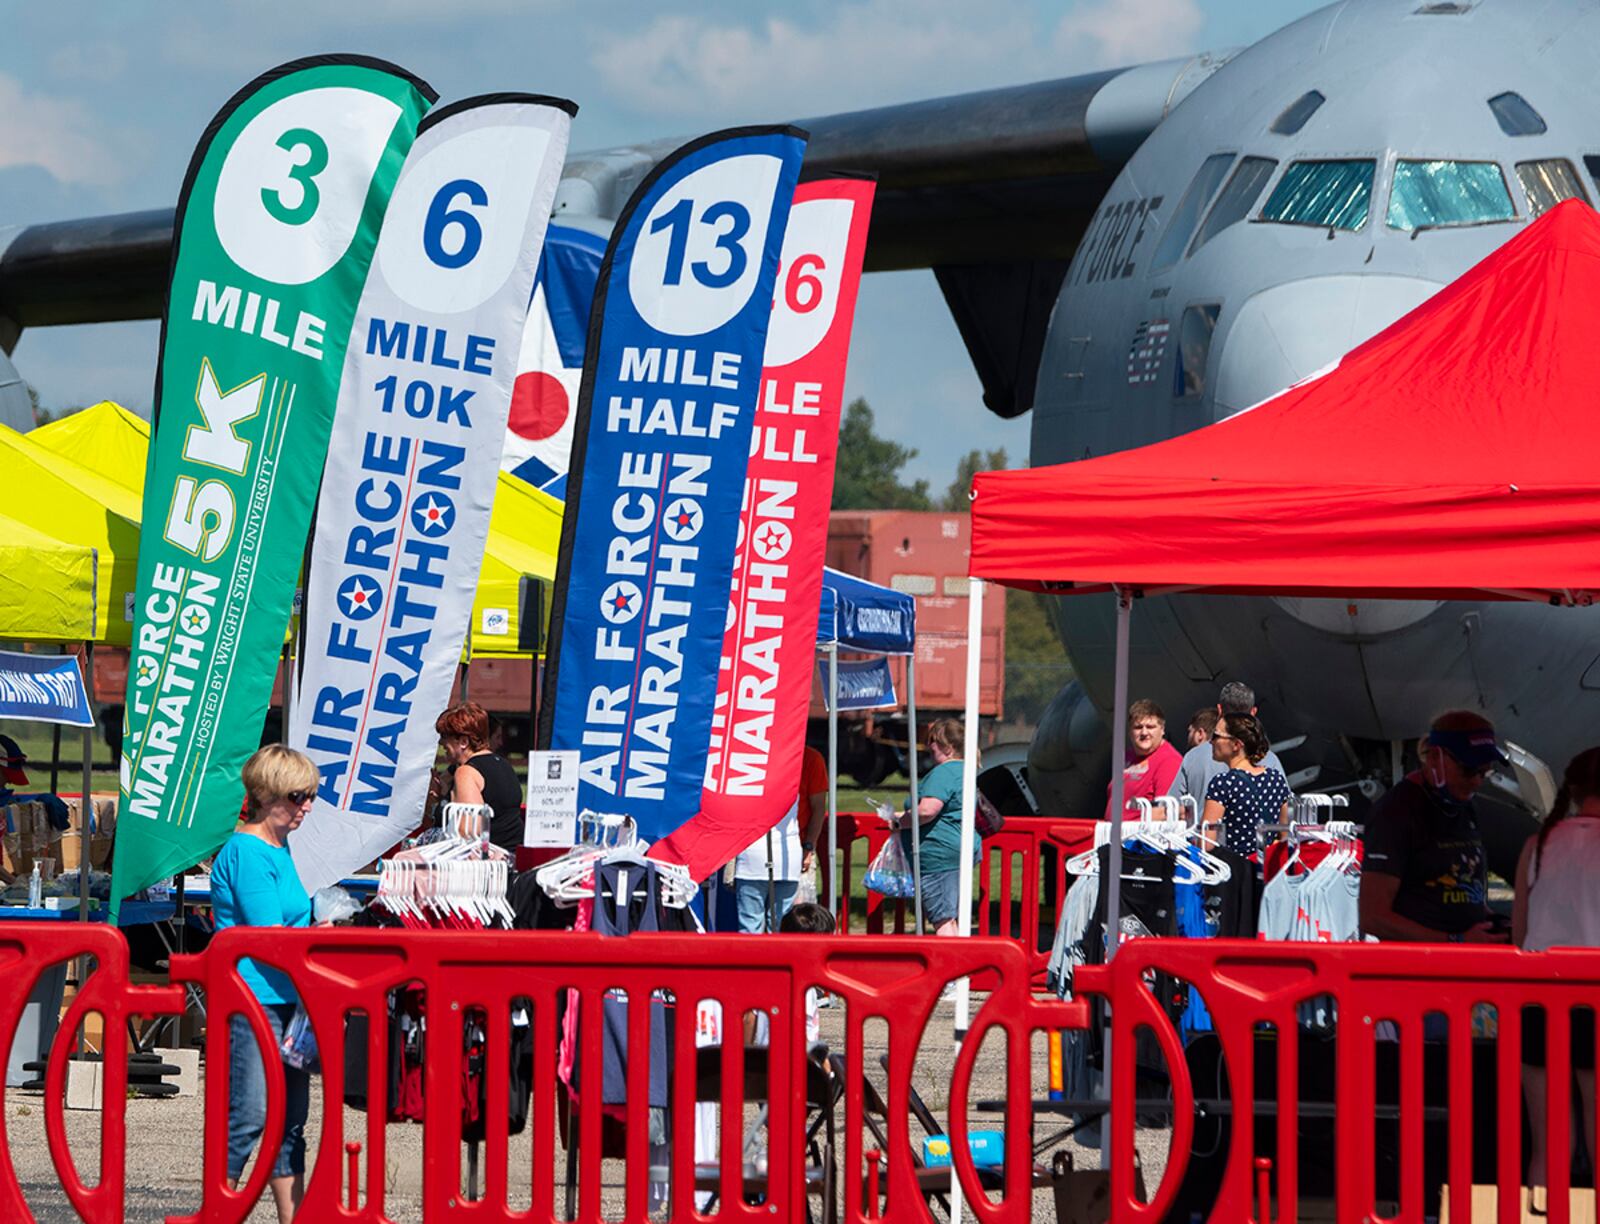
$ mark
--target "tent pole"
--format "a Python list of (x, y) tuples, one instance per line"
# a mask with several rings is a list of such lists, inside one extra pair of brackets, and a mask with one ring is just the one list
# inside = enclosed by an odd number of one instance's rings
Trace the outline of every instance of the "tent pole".
[[(1112, 718), (1111, 826), (1108, 871), (1102, 886), (1107, 889), (1106, 956), (1108, 961), (1116, 954), (1120, 932), (1120, 886), (1122, 870), (1122, 831), (1125, 788), (1124, 766), (1126, 743), (1129, 672), (1129, 647), (1132, 595), (1128, 589), (1116, 586), (1117, 611), (1116, 620), (1114, 690)], [(1110, 1168), (1112, 1121), (1109, 1111), (1102, 1123), (1102, 1168)], [(1111, 1033), (1108, 1021), (1103, 1042), (1103, 1062), (1109, 1101), (1112, 1071)]]
[(915, 674), (915, 643), (911, 653), (907, 658), (908, 724), (908, 764), (910, 775), (910, 806), (912, 830), (914, 895), (914, 933), (923, 934), (923, 887), (920, 854), (919, 776), (918, 771), (918, 733)]
[(842, 921), (843, 929), (847, 929), (849, 914), (848, 898), (839, 899), (841, 874), (837, 856), (838, 688), (837, 641), (824, 645), (828, 658), (828, 685), (830, 697), (828, 704), (828, 767), (829, 781), (828, 804), (828, 851), (830, 906), (835, 915), (837, 925)]
[[(91, 843), (90, 826), (93, 818), (92, 791), (92, 762), (95, 707), (93, 673), (93, 642), (86, 642), (84, 654), (84, 681), (86, 698), (91, 717), (90, 725), (82, 728), (82, 784), (79, 820), (79, 922), (89, 921), (89, 874), (91, 869), (90, 854)], [(85, 979), (80, 971), (80, 985)]]
[(290, 728), (291, 714), (294, 702), (294, 654), (291, 646), (285, 645), (281, 653), (282, 670), (280, 736), (280, 742), (287, 745), (291, 742)]
[[(958, 876), (958, 932), (961, 937), (970, 936), (973, 883), (972, 859), (975, 841), (975, 812), (977, 767), (982, 614), (985, 584), (981, 578), (971, 578), (967, 630), (967, 652), (964, 727), (965, 746), (962, 757), (961, 824)], [(969, 1028), (970, 978), (962, 977), (956, 983), (954, 1029), (954, 1044), (958, 1052)], [(949, 1218), (952, 1224), (960, 1224), (963, 1199), (952, 1163)]]

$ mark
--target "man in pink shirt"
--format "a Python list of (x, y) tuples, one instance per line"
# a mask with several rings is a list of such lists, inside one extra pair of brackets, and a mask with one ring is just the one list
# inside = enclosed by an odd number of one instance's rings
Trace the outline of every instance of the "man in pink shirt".
[[(1141, 699), (1130, 704), (1128, 718), (1128, 744), (1124, 774), (1125, 799), (1130, 806), (1133, 800), (1142, 798), (1150, 800), (1166, 795), (1182, 764), (1183, 756), (1165, 738), (1165, 717), (1160, 707), (1153, 700)], [(1105, 819), (1111, 819), (1110, 796), (1111, 787), (1109, 783)]]

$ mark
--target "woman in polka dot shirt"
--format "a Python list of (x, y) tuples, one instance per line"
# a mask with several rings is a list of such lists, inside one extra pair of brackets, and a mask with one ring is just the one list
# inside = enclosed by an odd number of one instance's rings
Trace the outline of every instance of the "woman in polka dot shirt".
[(1260, 764), (1269, 750), (1269, 742), (1259, 720), (1250, 714), (1227, 714), (1219, 720), (1211, 741), (1214, 758), (1228, 767), (1227, 771), (1212, 778), (1206, 790), (1203, 820), (1212, 845), (1217, 843), (1216, 831), (1220, 825), (1222, 844), (1243, 857), (1260, 851), (1256, 829), (1263, 824), (1279, 823), (1287, 817), (1292, 796), (1283, 774)]

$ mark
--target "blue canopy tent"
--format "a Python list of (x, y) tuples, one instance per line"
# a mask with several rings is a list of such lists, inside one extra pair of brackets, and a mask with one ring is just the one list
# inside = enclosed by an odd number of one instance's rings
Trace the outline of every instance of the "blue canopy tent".
[[(837, 880), (837, 787), (839, 683), (838, 651), (906, 658), (910, 792), (911, 811), (916, 812), (918, 802), (917, 735), (915, 669), (916, 608), (913, 596), (825, 567), (819, 609), (817, 640), (818, 652), (827, 657), (828, 755), (829, 779), (828, 827), (829, 880)], [(916, 931), (922, 931), (922, 894), (920, 864), (920, 821), (911, 820), (916, 884), (914, 902)]]

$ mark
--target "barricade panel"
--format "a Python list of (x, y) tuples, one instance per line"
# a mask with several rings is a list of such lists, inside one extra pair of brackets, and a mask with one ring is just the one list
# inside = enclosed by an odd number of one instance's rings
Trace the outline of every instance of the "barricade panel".
[[(1252, 942), (1142, 939), (1125, 942), (1110, 965), (1081, 967), (1074, 989), (1110, 1001), (1113, 1219), (1143, 1222), (1197, 1209), (1187, 1196), (1194, 1165), (1190, 1128), (1196, 1118), (1220, 1117), (1230, 1123), (1223, 1173), (1202, 1218), (1230, 1222), (1262, 1219), (1260, 1172), (1271, 1220), (1298, 1220), (1307, 1201), (1307, 1174), (1326, 1184), (1314, 1197), (1332, 1200), (1338, 1221), (1420, 1221), (1447, 1213), (1452, 1222), (1473, 1218), (1474, 1191), (1495, 1187), (1500, 1221), (1523, 1219), (1524, 1171), (1521, 1129), (1524, 1029), (1543, 1011), (1547, 1091), (1542, 1152), (1568, 1154), (1571, 1139), (1572, 1009), (1600, 1002), (1600, 951), (1561, 951), (1532, 955), (1505, 948), (1416, 945), (1278, 945)], [(1147, 1204), (1134, 1193), (1134, 1141), (1139, 1104), (1133, 1034), (1142, 1025), (1156, 1033), (1172, 1070), (1173, 1134), (1169, 1161)], [(1158, 971), (1201, 984), (1226, 1066), (1226, 1080), (1198, 1095), (1171, 1022), (1145, 984)], [(1571, 1159), (1547, 1159), (1548, 1218), (1569, 1219)], [(1333, 1016), (1334, 1040), (1324, 1040), (1308, 1007)], [(1307, 1051), (1335, 1067), (1307, 1062)]]

